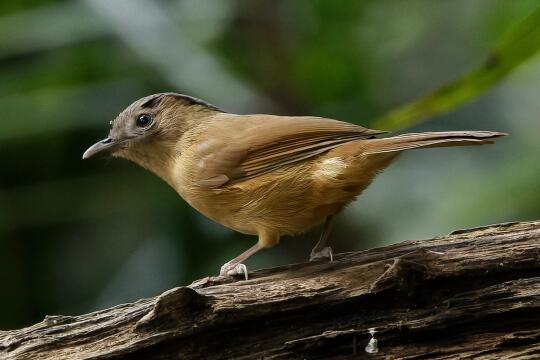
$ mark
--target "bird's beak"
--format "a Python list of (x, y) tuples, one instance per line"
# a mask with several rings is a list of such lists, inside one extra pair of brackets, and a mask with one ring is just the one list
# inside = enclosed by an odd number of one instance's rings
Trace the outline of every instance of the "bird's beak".
[(88, 148), (83, 155), (82, 159), (87, 159), (101, 153), (109, 152), (116, 148), (121, 142), (117, 140), (115, 140), (111, 138), (107, 138), (105, 139), (100, 141)]

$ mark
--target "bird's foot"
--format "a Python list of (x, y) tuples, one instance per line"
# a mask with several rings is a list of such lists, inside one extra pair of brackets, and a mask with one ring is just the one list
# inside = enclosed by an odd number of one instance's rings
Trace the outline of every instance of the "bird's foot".
[(321, 259), (325, 259), (325, 258), (330, 260), (330, 262), (333, 262), (333, 252), (331, 247), (327, 246), (319, 250), (313, 249), (310, 255), (310, 261), (315, 261)]
[(220, 272), (220, 276), (225, 276), (244, 275), (246, 281), (247, 279), (248, 281), (248, 273), (247, 268), (244, 264), (240, 263), (231, 262), (227, 262), (221, 267)]

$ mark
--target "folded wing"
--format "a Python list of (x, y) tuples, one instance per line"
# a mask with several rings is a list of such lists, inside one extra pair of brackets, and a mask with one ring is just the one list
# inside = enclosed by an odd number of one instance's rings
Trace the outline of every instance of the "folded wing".
[(210, 132), (211, 136), (197, 146), (195, 156), (199, 160), (196, 167), (196, 180), (199, 186), (214, 188), (230, 183), (237, 182), (256, 177), (278, 169), (284, 166), (317, 156), (350, 141), (370, 138), (385, 132), (365, 128), (360, 126), (335, 120), (315, 117), (287, 117), (264, 115), (250, 115), (224, 119), (217, 122)]

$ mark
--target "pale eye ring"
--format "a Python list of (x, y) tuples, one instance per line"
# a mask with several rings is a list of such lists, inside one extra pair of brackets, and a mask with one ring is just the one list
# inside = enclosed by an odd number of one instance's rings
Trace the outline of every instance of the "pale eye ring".
[(153, 117), (149, 114), (141, 114), (137, 116), (136, 123), (137, 126), (143, 128), (147, 127), (152, 123), (153, 119)]

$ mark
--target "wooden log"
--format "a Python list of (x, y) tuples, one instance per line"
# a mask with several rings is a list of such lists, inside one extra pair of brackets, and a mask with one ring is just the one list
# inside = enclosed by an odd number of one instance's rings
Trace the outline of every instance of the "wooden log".
[(338, 254), (333, 262), (319, 261), (250, 272), (250, 280), (236, 279), (205, 278), (188, 286), (175, 288), (155, 297), (80, 316), (47, 316), (42, 322), (24, 329), (0, 332), (0, 359), (110, 359), (115, 358), (174, 359), (291, 359), (410, 358), (449, 359), (540, 358), (540, 221), (502, 224), (454, 232), (449, 235), (421, 241), (407, 241), (394, 245), (361, 252)]

